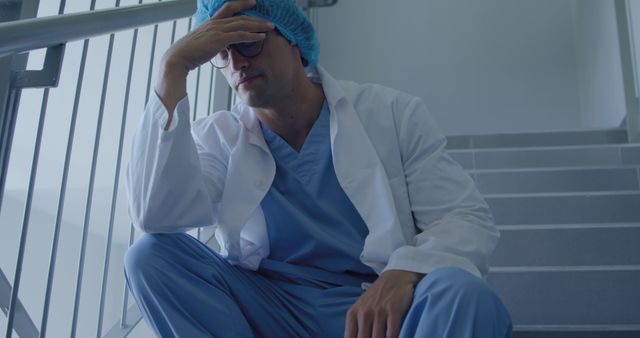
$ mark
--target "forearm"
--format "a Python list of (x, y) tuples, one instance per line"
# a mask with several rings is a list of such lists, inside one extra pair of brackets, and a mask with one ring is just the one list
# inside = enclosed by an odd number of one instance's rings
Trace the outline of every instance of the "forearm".
[(171, 132), (162, 131), (162, 126), (166, 125), (167, 113), (157, 95), (153, 94), (148, 102), (141, 121), (133, 137), (133, 146), (127, 172), (127, 184), (129, 200), (129, 213), (135, 225), (145, 232), (172, 232), (186, 230), (193, 227), (212, 224), (213, 220), (211, 215), (212, 201), (210, 197), (213, 193), (206, 190), (212, 184), (205, 184), (196, 147), (191, 131), (188, 101), (186, 97), (175, 109), (176, 121)]
[(188, 72), (187, 68), (174, 60), (169, 56), (165, 55), (160, 64), (158, 80), (156, 83), (155, 88), (156, 93), (167, 110), (168, 118), (164, 129), (166, 132), (171, 124), (175, 108), (178, 102), (187, 95), (186, 88), (186, 84)]

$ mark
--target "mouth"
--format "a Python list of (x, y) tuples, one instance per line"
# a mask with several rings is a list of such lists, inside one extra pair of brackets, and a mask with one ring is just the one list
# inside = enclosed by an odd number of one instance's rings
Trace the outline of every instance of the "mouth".
[(238, 82), (237, 83), (236, 87), (239, 88), (239, 87), (244, 85), (248, 85), (252, 83), (258, 78), (262, 75), (255, 75), (253, 76), (248, 76), (240, 78)]

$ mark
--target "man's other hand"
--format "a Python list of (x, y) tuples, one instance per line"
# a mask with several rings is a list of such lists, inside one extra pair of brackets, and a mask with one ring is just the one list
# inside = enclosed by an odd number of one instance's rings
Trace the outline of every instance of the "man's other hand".
[(365, 291), (347, 313), (344, 338), (394, 338), (398, 337), (404, 318), (412, 302), (415, 287), (424, 275), (410, 271), (396, 270), (387, 270)]

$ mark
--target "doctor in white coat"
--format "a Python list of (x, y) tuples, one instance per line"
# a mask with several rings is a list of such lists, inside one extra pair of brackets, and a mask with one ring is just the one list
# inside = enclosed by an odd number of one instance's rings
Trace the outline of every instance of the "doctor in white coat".
[[(159, 337), (510, 337), (512, 324), (508, 311), (482, 278), (488, 273), (488, 259), (499, 238), (490, 210), (465, 171), (445, 153), (446, 142), (420, 98), (378, 85), (336, 81), (318, 63), (319, 48), (312, 26), (292, 0), (199, 0), (195, 29), (169, 48), (162, 59), (157, 83), (134, 137), (132, 154), (127, 171), (130, 216), (134, 224), (145, 233), (127, 252), (125, 270), (128, 284), (144, 316)], [(219, 68), (242, 101), (231, 109), (191, 123), (186, 85), (187, 73), (210, 60)], [(201, 226), (215, 226), (220, 252), (216, 252), (184, 232)]]

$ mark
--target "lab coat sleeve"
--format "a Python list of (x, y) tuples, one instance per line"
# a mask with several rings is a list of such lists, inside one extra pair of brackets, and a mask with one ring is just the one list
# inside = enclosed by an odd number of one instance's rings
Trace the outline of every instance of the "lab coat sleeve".
[(423, 273), (428, 273), (440, 267), (451, 266), (462, 268), (479, 277), (485, 276), (488, 272), (488, 259), (495, 247), (499, 238), (499, 233), (495, 225), (490, 209), (480, 194), (471, 178), (458, 163), (445, 152), (446, 138), (439, 130), (422, 100), (413, 96), (401, 102), (396, 102), (396, 109), (400, 109), (403, 113), (396, 116), (398, 135), (409, 200), (417, 234), (409, 245), (401, 247), (393, 252), (385, 270), (394, 269), (406, 270)]
[(168, 118), (167, 110), (154, 91), (145, 109), (144, 113), (134, 134), (131, 155), (127, 168), (128, 211), (133, 224), (143, 232), (160, 233), (183, 232), (197, 227), (215, 224), (215, 211), (221, 195), (226, 166), (219, 158), (223, 149), (210, 149), (217, 144), (212, 142), (205, 147), (192, 131), (189, 115), (189, 101), (187, 95), (177, 104), (171, 124), (166, 132), (164, 128)]

